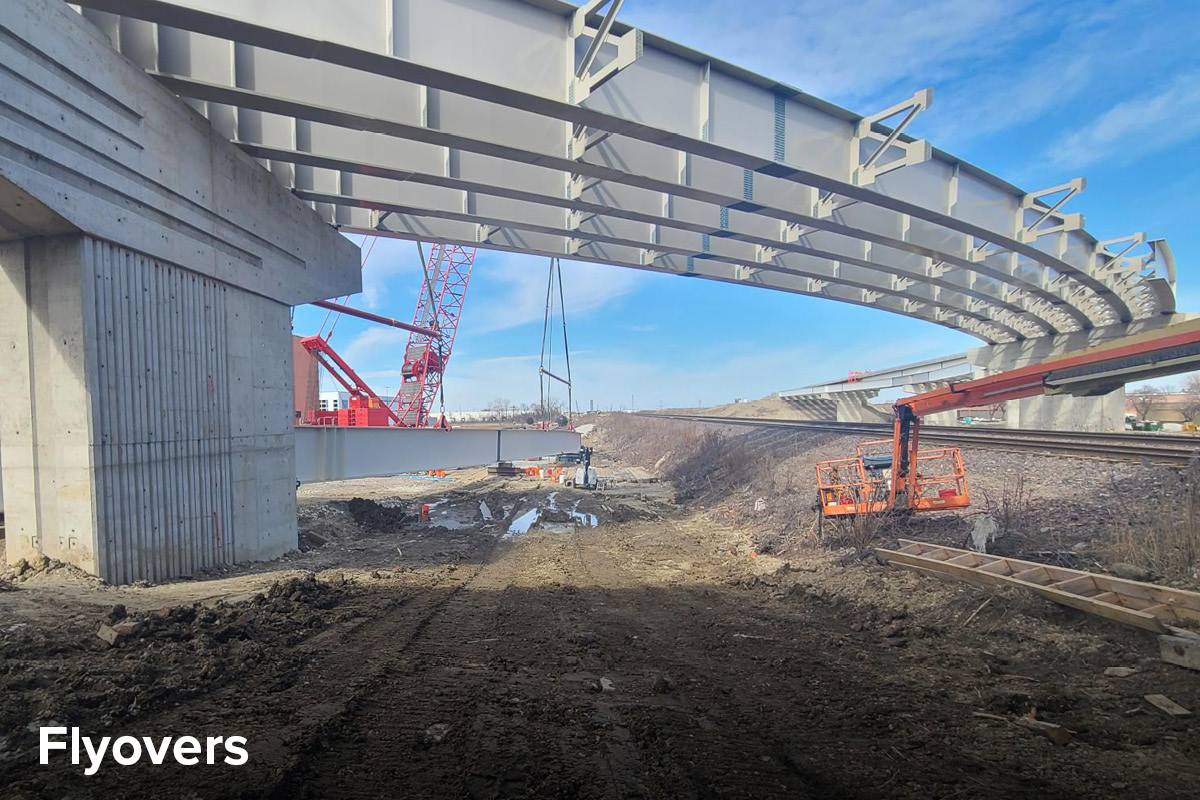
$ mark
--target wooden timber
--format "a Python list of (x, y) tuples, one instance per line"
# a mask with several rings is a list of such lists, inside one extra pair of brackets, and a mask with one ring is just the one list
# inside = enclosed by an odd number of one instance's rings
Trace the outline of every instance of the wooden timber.
[(1118, 578), (1106, 575), (909, 540), (901, 539), (897, 550), (877, 549), (876, 554), (889, 564), (927, 574), (943, 574), (978, 585), (1004, 586), (1011, 585), (1023, 587), (1055, 602), (1086, 612), (1157, 633), (1196, 637), (1198, 633), (1175, 626), (1200, 623), (1200, 593)]

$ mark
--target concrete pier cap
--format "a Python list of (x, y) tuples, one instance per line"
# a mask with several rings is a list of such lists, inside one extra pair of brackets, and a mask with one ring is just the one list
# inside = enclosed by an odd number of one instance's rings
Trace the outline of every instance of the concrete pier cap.
[(119, 54), (99, 30), (62, 2), (6, 0), (0, 11), (0, 63), (9, 73), (0, 110), (0, 422), (7, 561), (53, 557), (113, 582), (168, 579), (218, 564), (276, 557), (296, 547), (295, 466), (291, 377), (290, 306), (361, 290), (358, 248), (284, 188), (261, 165), (213, 130), (208, 121)]

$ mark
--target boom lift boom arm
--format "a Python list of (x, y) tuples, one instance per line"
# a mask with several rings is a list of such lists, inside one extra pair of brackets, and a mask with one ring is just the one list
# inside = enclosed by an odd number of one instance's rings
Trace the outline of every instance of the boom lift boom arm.
[[(1170, 325), (1005, 372), (967, 381), (896, 401), (892, 440), (860, 443), (856, 457), (823, 461), (817, 464), (818, 500), (824, 516), (841, 517), (895, 510), (918, 511), (958, 508), (969, 506), (969, 492), (959, 449), (951, 447), (920, 449), (921, 418), (928, 414), (1043, 395), (1096, 396), (1106, 394), (1128, 383), (1200, 368), (1200, 319)], [(878, 455), (878, 448), (890, 445), (888, 452)]]
[(1027, 366), (901, 399), (896, 402), (892, 452), (893, 476), (889, 497), (893, 507), (907, 508), (919, 498), (917, 459), (921, 418), (928, 414), (1042, 395), (1070, 394), (1076, 396), (1093, 396), (1106, 394), (1128, 383), (1186, 371), (1200, 366), (1200, 324), (1200, 320), (1176, 324)]

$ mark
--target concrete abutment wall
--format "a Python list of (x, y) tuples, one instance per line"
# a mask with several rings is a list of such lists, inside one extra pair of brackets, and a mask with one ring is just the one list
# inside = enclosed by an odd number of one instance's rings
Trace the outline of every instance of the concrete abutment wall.
[(114, 244), (83, 235), (69, 235), (0, 244), (0, 440), (7, 505), (7, 550), (9, 561), (46, 554), (112, 581), (163, 580), (217, 564), (276, 557), (295, 547), (295, 513), (290, 348), (288, 306)]

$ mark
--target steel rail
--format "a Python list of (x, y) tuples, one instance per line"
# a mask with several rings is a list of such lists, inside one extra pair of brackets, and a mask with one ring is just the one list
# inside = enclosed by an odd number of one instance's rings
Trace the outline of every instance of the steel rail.
[[(1042, 430), (975, 429), (947, 426), (922, 426), (921, 438), (929, 442), (958, 444), (963, 447), (1040, 453), (1118, 461), (1147, 461), (1177, 465), (1183, 465), (1200, 456), (1200, 436), (1142, 433), (1069, 432)], [(763, 419), (696, 415), (642, 413), (641, 416), (696, 422), (757, 427), (823, 431), (843, 434), (889, 436), (892, 429), (891, 423), (873, 423)]]

